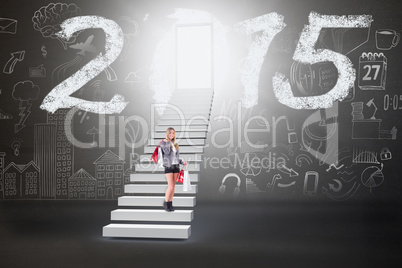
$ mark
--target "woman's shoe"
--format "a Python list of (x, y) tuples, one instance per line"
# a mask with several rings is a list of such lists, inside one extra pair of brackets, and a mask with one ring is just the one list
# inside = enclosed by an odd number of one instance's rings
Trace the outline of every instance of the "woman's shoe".
[(168, 205), (168, 202), (164, 201), (163, 204), (163, 208), (166, 210), (164, 211), (170, 212), (171, 211)]
[(168, 201), (170, 202), (167, 202), (167, 207), (171, 210), (169, 211), (174, 211), (174, 209), (172, 205), (172, 201)]

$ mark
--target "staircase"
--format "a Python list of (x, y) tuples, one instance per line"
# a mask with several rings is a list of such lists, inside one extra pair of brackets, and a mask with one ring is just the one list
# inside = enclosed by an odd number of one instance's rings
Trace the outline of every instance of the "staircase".
[[(196, 90), (177, 90), (173, 93), (170, 104), (180, 109), (184, 115), (184, 120), (173, 108), (167, 108), (159, 120), (144, 150), (145, 154), (140, 156), (140, 163), (135, 165), (135, 173), (130, 174), (130, 184), (125, 185), (125, 195), (118, 199), (119, 208), (111, 212), (111, 219), (113, 223), (103, 227), (103, 237), (146, 238), (181, 239), (188, 239), (191, 234), (191, 222), (195, 216), (192, 209), (196, 204), (196, 195), (200, 178), (200, 172), (203, 161), (204, 148), (206, 141), (214, 93), (213, 90)], [(164, 169), (159, 167), (158, 164), (150, 161), (151, 156), (159, 142), (165, 137), (167, 127), (175, 128), (178, 142), (180, 146), (180, 158), (188, 162), (187, 166), (190, 176), (190, 180), (192, 187), (191, 191), (184, 192), (182, 184), (176, 184), (173, 202), (175, 212), (166, 212), (162, 207), (167, 184), (164, 173)]]

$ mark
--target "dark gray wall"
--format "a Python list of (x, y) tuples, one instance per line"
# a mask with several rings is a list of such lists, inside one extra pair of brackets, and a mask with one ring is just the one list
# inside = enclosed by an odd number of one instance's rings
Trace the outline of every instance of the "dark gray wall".
[[(401, 63), (400, 44), (391, 47), (393, 36), (400, 35), (399, 1), (297, 1), (66, 1), (75, 13), (59, 12), (68, 17), (76, 14), (101, 16), (118, 22), (125, 34), (125, 47), (117, 60), (111, 65), (116, 75), (109, 77), (104, 71), (73, 95), (80, 98), (106, 101), (116, 94), (122, 94), (130, 103), (120, 115), (107, 116), (104, 130), (99, 123), (99, 115), (73, 110), (73, 133), (77, 140), (94, 146), (86, 149), (71, 145), (64, 138), (64, 114), (52, 115), (41, 109), (40, 104), (53, 87), (71, 75), (97, 55), (90, 52), (80, 55), (70, 45), (84, 42), (93, 34), (92, 44), (99, 53), (104, 49), (104, 33), (98, 29), (86, 30), (78, 34), (75, 41), (67, 44), (65, 49), (60, 41), (47, 35), (58, 28), (58, 22), (40, 21), (55, 27), (41, 32), (35, 29), (35, 12), (49, 5), (50, 1), (8, 1), (2, 4), (0, 37), (2, 49), (0, 62), (4, 67), (0, 75), (1, 145), (0, 152), (5, 153), (3, 164), (3, 187), (0, 198), (10, 199), (69, 198), (67, 181), (76, 179), (90, 183), (96, 180), (97, 165), (123, 165), (123, 172), (130, 168), (130, 147), (118, 148), (122, 142), (118, 119), (138, 115), (150, 122), (150, 104), (154, 101), (149, 79), (156, 49), (162, 38), (175, 21), (166, 17), (177, 8), (185, 8), (209, 12), (227, 28), (229, 65), (223, 87), (216, 88), (211, 117), (211, 129), (208, 138), (198, 197), (205, 200), (233, 200), (235, 188), (240, 187), (239, 199), (302, 199), (343, 201), (363, 199), (398, 200), (402, 184), (398, 178), (400, 113), (402, 100), (399, 90), (402, 81), (398, 67)], [(343, 31), (339, 28), (323, 30), (315, 48), (332, 50), (347, 55), (356, 70), (356, 80), (349, 96), (343, 102), (337, 102), (332, 110), (302, 110), (290, 108), (278, 102), (273, 92), (272, 79), (276, 72), (295, 77), (292, 89), (295, 96), (305, 96), (303, 89), (317, 95), (331, 90), (331, 84), (336, 82), (336, 69), (330, 62), (309, 66), (298, 66), (292, 58), (301, 33), (312, 11), (325, 15), (372, 15), (371, 28)], [(239, 107), (244, 89), (241, 79), (244, 61), (260, 32), (247, 36), (232, 30), (237, 23), (276, 11), (284, 17), (285, 28), (277, 34), (268, 49), (259, 75), (258, 104), (251, 108)], [(6, 196), (5, 181), (6, 175), (13, 172), (23, 174), (27, 172), (38, 173), (39, 182), (35, 188), (35, 181), (26, 189), (39, 189), (19, 196)], [(267, 144), (265, 148), (258, 150), (247, 146), (244, 136), (239, 137), (250, 117), (259, 115), (267, 120), (249, 121), (250, 129), (266, 128), (265, 121), (269, 122), (270, 131), (266, 133), (249, 133), (252, 143)], [(246, 158), (269, 161), (264, 167), (243, 162)], [(233, 119), (233, 132), (221, 130), (230, 126), (228, 120), (217, 120), (221, 114)], [(51, 178), (48, 183), (59, 185), (55, 192), (50, 191), (40, 178)], [(315, 76), (310, 87), (301, 82), (313, 72)], [(81, 197), (87, 199), (117, 198), (106, 193), (103, 197), (87, 195)], [(361, 57), (363, 53), (384, 53), (371, 59)], [(231, 176), (223, 184), (222, 179), (229, 173), (238, 174), (240, 181)], [(139, 133), (136, 142), (140, 142), (149, 137)], [(133, 130), (141, 132), (138, 124), (132, 121)], [(215, 146), (226, 144), (232, 137), (234, 142), (222, 148)], [(217, 193), (222, 184), (226, 187), (224, 194)], [(317, 157), (315, 152), (323, 153), (327, 157)], [(135, 153), (143, 153), (143, 147), (136, 149)], [(225, 159), (235, 159), (231, 166)], [(319, 118), (308, 123), (309, 118)], [(18, 185), (20, 193), (26, 192)], [(109, 159), (102, 163), (102, 156)]]

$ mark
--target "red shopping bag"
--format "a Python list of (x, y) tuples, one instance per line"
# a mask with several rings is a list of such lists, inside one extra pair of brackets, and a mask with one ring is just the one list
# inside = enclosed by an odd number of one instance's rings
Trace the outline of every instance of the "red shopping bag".
[(151, 161), (152, 161), (157, 163), (158, 161), (158, 146), (157, 146), (151, 157)]
[(183, 183), (184, 175), (184, 170), (182, 169), (179, 174), (178, 181), (179, 183)]
[(179, 174), (178, 181), (179, 183), (183, 183), (184, 177), (184, 173), (186, 169), (186, 163), (184, 166), (184, 169), (181, 169)]

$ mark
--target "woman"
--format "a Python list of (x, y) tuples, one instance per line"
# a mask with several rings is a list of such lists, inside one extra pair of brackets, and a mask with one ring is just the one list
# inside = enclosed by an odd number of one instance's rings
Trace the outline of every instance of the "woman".
[(165, 199), (163, 205), (164, 209), (169, 212), (174, 210), (172, 203), (175, 187), (176, 182), (178, 178), (180, 172), (180, 168), (179, 164), (187, 165), (187, 162), (179, 159), (179, 146), (176, 141), (176, 137), (174, 128), (170, 127), (166, 130), (166, 138), (158, 144), (162, 150), (163, 160), (163, 165), (165, 169), (165, 174), (168, 184), (167, 189), (165, 193)]

